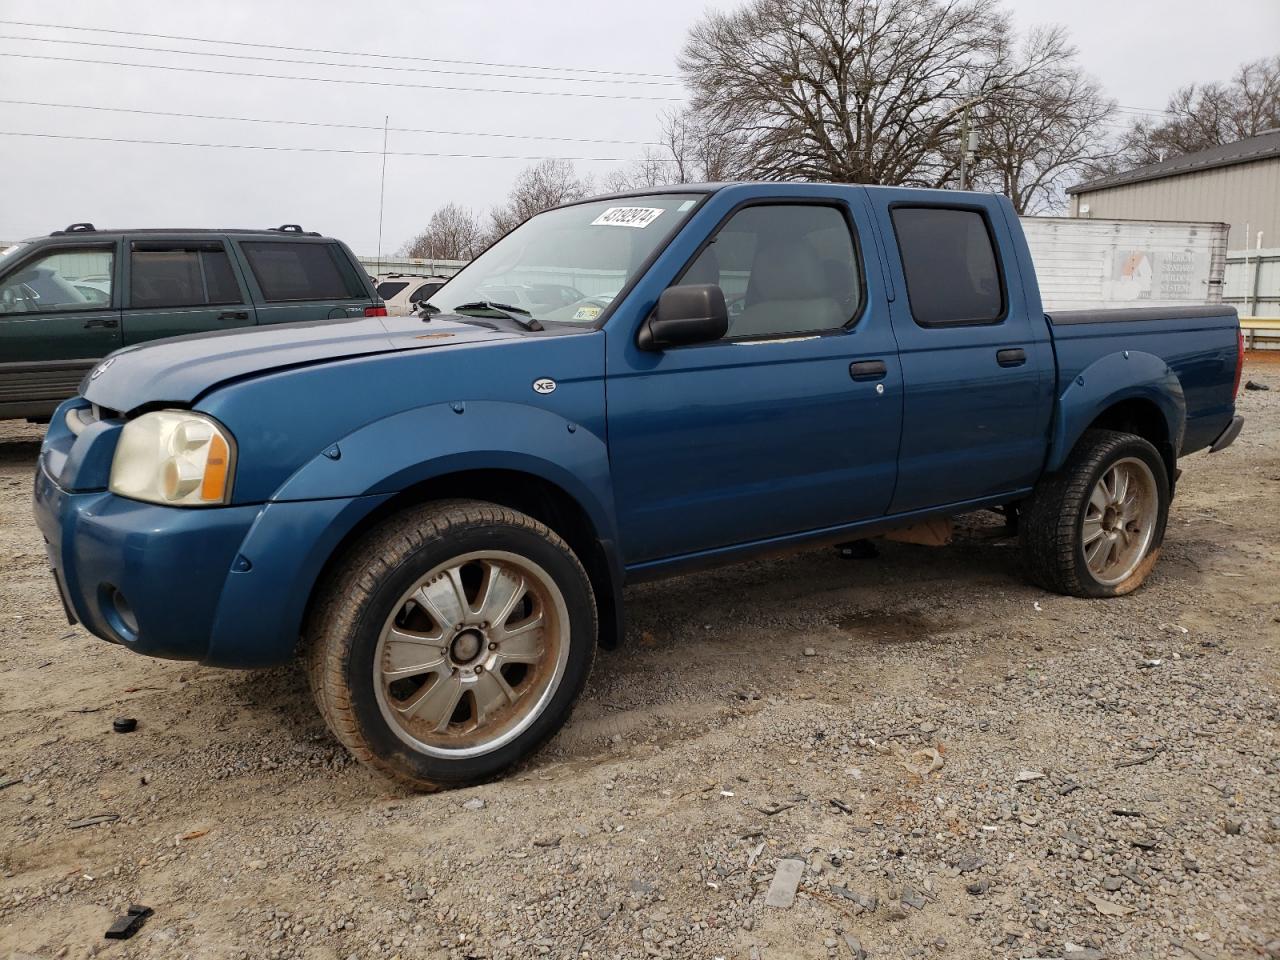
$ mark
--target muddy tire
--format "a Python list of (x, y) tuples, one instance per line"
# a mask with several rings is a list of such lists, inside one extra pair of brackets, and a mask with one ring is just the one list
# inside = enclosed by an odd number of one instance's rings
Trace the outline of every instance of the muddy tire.
[(1155, 447), (1137, 435), (1107, 430), (1086, 431), (1060, 470), (1042, 478), (1020, 512), (1019, 534), (1026, 575), (1035, 584), (1061, 594), (1089, 598), (1119, 597), (1140, 587), (1158, 560), (1167, 521), (1170, 493), (1166, 466)]
[(305, 666), (316, 702), (330, 730), (358, 760), (415, 789), (432, 790), (492, 779), (534, 751), (564, 724), (587, 679), (597, 643), (596, 607), (587, 574), (568, 545), (545, 525), (517, 511), (485, 502), (452, 500), (412, 508), (383, 522), (354, 544), (318, 590), (304, 633)]

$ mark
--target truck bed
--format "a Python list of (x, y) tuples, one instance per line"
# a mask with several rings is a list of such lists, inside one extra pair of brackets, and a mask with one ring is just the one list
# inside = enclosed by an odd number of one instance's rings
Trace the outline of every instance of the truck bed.
[(1174, 372), (1181, 387), (1188, 416), (1180, 456), (1208, 447), (1230, 422), (1234, 411), (1233, 387), (1239, 346), (1239, 323), (1234, 307), (1218, 305), (1184, 307), (1147, 307), (1062, 311), (1046, 314), (1052, 333), (1058, 369), (1059, 396), (1095, 362), (1118, 351), (1127, 351), (1126, 357), (1144, 353), (1160, 359)]

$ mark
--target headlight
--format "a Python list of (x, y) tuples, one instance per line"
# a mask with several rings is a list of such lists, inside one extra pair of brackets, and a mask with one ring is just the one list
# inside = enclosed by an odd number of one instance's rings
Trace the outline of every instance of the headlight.
[(126, 423), (116, 448), (110, 475), (109, 490), (116, 495), (159, 504), (190, 507), (222, 505), (230, 501), (235, 455), (234, 439), (226, 429), (209, 417), (188, 411), (165, 410), (145, 414)]

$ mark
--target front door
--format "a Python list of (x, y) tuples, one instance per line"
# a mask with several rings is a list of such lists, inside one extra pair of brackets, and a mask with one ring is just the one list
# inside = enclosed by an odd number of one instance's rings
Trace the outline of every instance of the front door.
[(120, 313), (116, 291), (116, 243), (68, 244), (46, 247), (12, 266), (0, 280), (0, 417), (35, 415), (74, 395), (83, 376), (95, 362), (121, 345)]
[(222, 239), (211, 238), (198, 240), (164, 239), (135, 240), (128, 243), (127, 283), (128, 295), (123, 306), (124, 343), (130, 345), (170, 336), (251, 326), (255, 323), (255, 310)]
[(894, 486), (902, 404), (901, 378), (880, 270), (866, 271), (857, 237), (869, 235), (859, 190), (851, 188), (808, 200), (755, 200), (734, 209), (732, 191), (721, 192), (707, 204), (727, 207), (715, 233), (679, 274), (676, 283), (719, 283), (729, 304), (730, 328), (722, 341), (653, 352), (638, 349), (631, 329), (620, 347), (611, 343), (607, 386), (609, 443), (623, 555), (630, 566), (879, 517), (888, 507)]

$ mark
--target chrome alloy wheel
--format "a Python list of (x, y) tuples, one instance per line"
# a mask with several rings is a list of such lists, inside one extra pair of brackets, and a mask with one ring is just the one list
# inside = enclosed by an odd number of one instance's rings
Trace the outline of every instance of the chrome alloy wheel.
[(1152, 542), (1159, 514), (1159, 497), (1154, 475), (1149, 465), (1139, 458), (1127, 457), (1112, 464), (1097, 482), (1089, 496), (1081, 527), (1081, 540), (1087, 565), (1092, 576), (1102, 585), (1115, 586), (1130, 577), (1145, 557)]
[(382, 630), (373, 659), (373, 678), (378, 705), (391, 730), (412, 749), (432, 756), (455, 759), (478, 756), (500, 748), (527, 729), (551, 700), (564, 674), (569, 653), (570, 629), (566, 603), (554, 580), (539, 565), (517, 554), (497, 550), (466, 553), (434, 568), (401, 598)]

